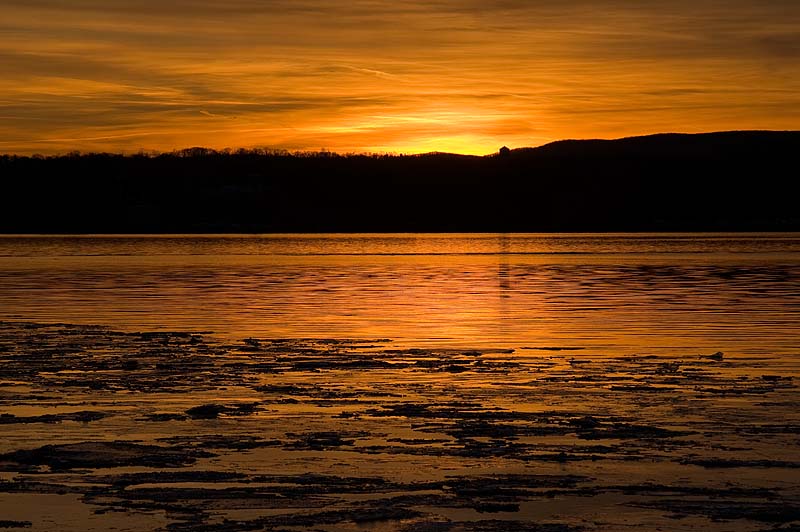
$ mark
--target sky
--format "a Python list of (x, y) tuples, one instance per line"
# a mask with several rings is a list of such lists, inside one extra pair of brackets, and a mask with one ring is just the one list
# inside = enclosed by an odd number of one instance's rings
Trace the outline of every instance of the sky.
[(612, 138), (660, 132), (694, 132), (740, 129), (800, 129), (800, 0), (426, 0), (2, 0), (0, 31), (0, 153), (57, 153), (71, 151), (167, 151), (191, 146), (404, 153), (439, 151), (481, 154), (495, 152), (501, 146), (534, 146), (565, 138)]

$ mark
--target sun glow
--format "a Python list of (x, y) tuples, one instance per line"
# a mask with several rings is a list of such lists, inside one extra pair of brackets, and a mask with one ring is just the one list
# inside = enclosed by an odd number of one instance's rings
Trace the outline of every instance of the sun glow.
[(349, 138), (353, 140), (350, 150), (378, 153), (425, 153), (437, 151), (473, 155), (484, 155), (496, 152), (500, 144), (523, 145), (537, 140), (529, 136), (520, 136), (507, 133), (493, 134), (510, 117), (477, 109), (471, 109), (466, 111), (452, 110), (386, 115), (370, 115), (352, 123), (310, 128), (315, 134), (324, 137)]
[(451, 136), (434, 136), (423, 138), (413, 138), (401, 143), (368, 147), (368, 151), (382, 153), (403, 153), (407, 154), (437, 152), (454, 153), (468, 155), (486, 155), (497, 152), (499, 147), (496, 139), (471, 135), (455, 135)]

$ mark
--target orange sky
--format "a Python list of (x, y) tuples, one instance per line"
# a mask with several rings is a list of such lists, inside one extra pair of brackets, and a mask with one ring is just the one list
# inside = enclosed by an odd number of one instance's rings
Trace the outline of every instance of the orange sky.
[(800, 0), (439, 0), (402, 2), (382, 0), (3, 0), (0, 26), (0, 152), (49, 153), (78, 149), (111, 151), (168, 150), (190, 146), (396, 152), (452, 151), (479, 154), (493, 152), (500, 146), (531, 146), (562, 138), (615, 137), (669, 131), (690, 132), (735, 129), (800, 129)]

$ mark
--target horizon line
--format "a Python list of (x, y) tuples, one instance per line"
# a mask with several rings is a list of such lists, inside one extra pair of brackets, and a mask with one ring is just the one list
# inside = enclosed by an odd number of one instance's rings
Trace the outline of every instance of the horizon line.
[[(323, 155), (327, 157), (412, 157), (439, 155), (445, 155), (480, 158), (497, 156), (505, 147), (511, 151), (540, 149), (550, 145), (567, 142), (592, 142), (605, 141), (609, 142), (665, 136), (698, 136), (743, 133), (800, 133), (800, 130), (743, 129), (696, 132), (664, 132), (609, 138), (592, 137), (582, 138), (566, 138), (550, 141), (539, 145), (510, 148), (504, 145), (499, 147), (497, 151), (481, 155), (433, 150), (425, 152), (408, 152), (332, 151), (322, 147), (318, 150), (303, 149), (274, 148), (265, 146), (212, 148), (203, 146), (192, 146), (165, 151), (140, 149), (136, 151), (83, 151), (77, 149), (64, 152), (23, 154), (16, 152), (0, 152), (0, 157), (41, 158), (45, 159), (78, 156), (107, 155), (129, 157), (133, 156), (154, 157), (169, 155), (191, 156), (196, 155), (220, 155), (255, 154), (265, 156), (280, 156), (311, 157)], [(197, 154), (185, 154), (195, 150)]]

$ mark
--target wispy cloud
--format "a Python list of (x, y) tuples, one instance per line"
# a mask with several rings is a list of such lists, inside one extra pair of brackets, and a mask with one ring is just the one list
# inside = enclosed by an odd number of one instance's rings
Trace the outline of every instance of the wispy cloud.
[(5, 0), (0, 28), (0, 139), (0, 151), (32, 151), (173, 149), (189, 145), (225, 146), (268, 146), (303, 149), (427, 151), (437, 148), (489, 153), (501, 145), (532, 145), (563, 137), (610, 137), (669, 130), (697, 131), (736, 128), (800, 129), (800, 3), (793, 0), (444, 0), (330, 2), (326, 0), (114, 0)]

